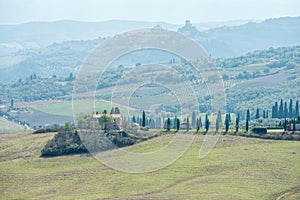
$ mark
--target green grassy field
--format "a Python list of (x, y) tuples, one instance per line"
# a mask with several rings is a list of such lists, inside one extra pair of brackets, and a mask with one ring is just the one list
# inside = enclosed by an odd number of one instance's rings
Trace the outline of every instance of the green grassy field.
[(24, 126), (22, 126), (16, 123), (10, 121), (2, 117), (0, 117), (0, 133), (6, 133), (13, 132), (24, 131)]
[[(0, 134), (0, 189), (1, 199), (100, 199), (104, 198), (121, 199), (256, 199), (276, 199), (280, 197), (287, 199), (298, 199), (300, 187), (300, 142), (290, 141), (274, 141), (228, 136), (222, 136), (214, 149), (206, 158), (198, 160), (199, 150), (204, 137), (198, 136), (188, 151), (173, 164), (163, 169), (150, 173), (132, 174), (116, 171), (105, 166), (91, 156), (86, 154), (48, 158), (40, 158), (40, 152), (47, 140), (51, 139), (54, 134), (47, 134), (33, 135), (29, 133)], [(156, 150), (170, 141), (172, 135), (164, 135), (127, 148), (131, 151), (138, 152), (147, 152)]]

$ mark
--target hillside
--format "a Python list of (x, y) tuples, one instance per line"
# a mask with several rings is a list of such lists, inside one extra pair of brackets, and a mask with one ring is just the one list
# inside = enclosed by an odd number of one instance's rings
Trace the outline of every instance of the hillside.
[(252, 51), (259, 50), (267, 49), (271, 47), (276, 48), (282, 46), (286, 46), (299, 45), (300, 41), (298, 35), (300, 31), (300, 17), (284, 17), (286, 18), (269, 19), (262, 22), (250, 22), (239, 26), (227, 27), (222, 27), (201, 32), (200, 31), (196, 32), (193, 28), (187, 26), (185, 31), (186, 35), (194, 39), (200, 43), (212, 57), (218, 58), (221, 57), (227, 57), (240, 56), (247, 53)]
[[(177, 199), (241, 199), (249, 200), (254, 199), (275, 199), (283, 195), (287, 199), (299, 199), (300, 173), (299, 169), (300, 161), (299, 152), (300, 154), (299, 142), (277, 141), (250, 139), (228, 136), (222, 136), (214, 149), (205, 159), (198, 160), (199, 150), (203, 140), (203, 136), (199, 136), (185, 154), (174, 163), (163, 169), (151, 173), (135, 174), (125, 173), (108, 168), (97, 160), (87, 154), (49, 158), (41, 158), (40, 154), (47, 141), (53, 137), (54, 133), (33, 135), (29, 133), (18, 133), (14, 134), (0, 134), (0, 161), (0, 178), (1, 186), (0, 190), (2, 199), (30, 199), (34, 198), (41, 199), (104, 199), (108, 198), (115, 199), (160, 199), (164, 198)], [(138, 152), (150, 152), (160, 148), (169, 142), (172, 136), (165, 135), (130, 147), (127, 151)]]

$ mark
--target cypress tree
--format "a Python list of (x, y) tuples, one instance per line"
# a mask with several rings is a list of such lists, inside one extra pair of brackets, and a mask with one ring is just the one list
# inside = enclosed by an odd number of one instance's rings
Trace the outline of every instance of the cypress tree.
[(240, 119), (239, 113), (236, 118), (236, 133), (238, 133), (239, 129), (239, 117)]
[(246, 120), (246, 132), (248, 132), (249, 128), (249, 122), (250, 121)]
[(167, 131), (170, 131), (171, 127), (171, 122), (170, 118), (167, 118)]
[(216, 121), (216, 132), (220, 131), (218, 130), (221, 129), (222, 126), (220, 125), (222, 124), (221, 113), (219, 109)]
[(259, 119), (260, 115), (259, 113), (259, 109), (257, 107), (255, 119)]
[(199, 128), (199, 119), (197, 117), (196, 122), (196, 131), (198, 134)]
[(210, 123), (209, 120), (208, 116), (206, 113), (205, 120), (205, 124), (206, 134), (208, 132)]
[(196, 128), (196, 116), (194, 111), (192, 114), (192, 127), (195, 128)]
[(176, 126), (177, 124), (176, 130), (179, 131), (180, 127), (180, 121), (177, 117)]
[(299, 116), (299, 102), (297, 99), (295, 109), (295, 117), (298, 118)]
[(292, 99), (290, 99), (289, 108), (289, 118), (293, 118), (293, 103)]
[(278, 107), (278, 102), (275, 102), (274, 111), (274, 118), (279, 118)]
[(227, 114), (225, 121), (225, 127), (226, 131), (224, 132), (228, 133), (229, 127), (229, 117)]
[(279, 119), (283, 118), (284, 114), (283, 104), (283, 100), (281, 98), (279, 109), (278, 118), (281, 118)]
[(201, 116), (199, 116), (199, 126), (198, 124), (200, 130), (201, 129), (202, 129), (203, 126)]
[(190, 128), (190, 127), (189, 124), (190, 126), (189, 121), (189, 117), (187, 117), (186, 130), (188, 132)]
[(173, 129), (176, 129), (177, 127), (177, 116), (175, 116), (173, 125)]
[(251, 110), (247, 109), (246, 120), (250, 121), (251, 117), (250, 115), (250, 111)]
[(284, 102), (284, 118), (290, 117), (288, 115), (288, 111), (287, 102)]
[(143, 110), (142, 117), (142, 126), (145, 127), (146, 121), (145, 112)]

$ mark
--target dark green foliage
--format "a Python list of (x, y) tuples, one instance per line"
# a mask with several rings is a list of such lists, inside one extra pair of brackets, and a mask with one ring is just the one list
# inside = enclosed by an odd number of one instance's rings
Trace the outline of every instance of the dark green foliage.
[(297, 99), (295, 109), (295, 117), (299, 117), (300, 116), (299, 113), (299, 102)]
[(227, 114), (225, 120), (225, 132), (228, 133), (229, 127), (229, 114)]
[(289, 118), (293, 118), (293, 101), (294, 100), (290, 99), (289, 108)]
[(58, 132), (59, 130), (59, 126), (54, 126), (52, 127), (39, 129), (33, 132), (33, 134), (47, 133), (50, 132)]
[(201, 116), (199, 116), (199, 124), (198, 125), (199, 129), (202, 129), (203, 126)]
[(170, 118), (167, 118), (167, 123), (166, 127), (167, 131), (170, 131), (171, 127), (171, 122)]
[(246, 118), (247, 121), (250, 121), (251, 119), (250, 111), (251, 110), (247, 109)]
[(55, 156), (72, 154), (81, 153), (87, 153), (86, 149), (82, 143), (78, 134), (76, 130), (69, 130), (65, 128), (67, 127), (62, 127), (59, 131), (54, 137), (52, 140), (48, 141), (48, 142), (41, 152), (41, 156), (45, 157), (50, 156)]
[(176, 130), (179, 131), (180, 127), (180, 121), (177, 117), (176, 126)]
[(260, 117), (259, 109), (257, 107), (255, 119), (259, 119)]
[(300, 135), (286, 134), (277, 135), (269, 134), (261, 134), (249, 133), (245, 134), (247, 133), (242, 133), (237, 135), (246, 137), (255, 138), (265, 139), (276, 140), (287, 140), (300, 141)]
[(146, 116), (144, 111), (143, 110), (142, 117), (142, 126), (145, 127), (146, 123)]
[(240, 118), (239, 113), (236, 118), (236, 133), (238, 133), (239, 129), (239, 122)]
[(267, 128), (261, 127), (254, 127), (254, 129), (253, 127), (251, 131), (254, 133), (259, 134), (267, 134)]
[[(55, 135), (53, 139), (49, 141), (43, 149), (41, 153), (42, 158), (43, 157), (56, 156), (72, 154), (85, 153), (89, 152), (87, 150), (80, 139), (77, 130), (71, 127), (66, 126), (60, 128), (58, 133)], [(123, 147), (132, 145), (136, 143), (138, 139), (131, 136), (130, 136), (125, 132), (114, 132), (110, 133), (107, 133), (106, 136), (110, 141), (118, 147)]]
[(246, 120), (246, 129), (245, 127), (246, 131), (247, 133), (249, 129), (249, 122), (250, 121)]
[(190, 127), (189, 118), (188, 116), (187, 118), (186, 131), (189, 131)]
[(122, 147), (129, 146), (135, 144), (137, 140), (135, 138), (131, 137), (125, 132), (120, 132), (116, 134), (114, 133), (107, 135), (108, 139), (114, 144), (118, 147)]
[(205, 120), (205, 129), (207, 133), (209, 130), (210, 122), (207, 114), (206, 113)]
[(284, 111), (283, 104), (283, 100), (281, 99), (279, 107), (279, 109), (278, 113), (279, 111), (278, 116), (280, 118), (284, 118)]

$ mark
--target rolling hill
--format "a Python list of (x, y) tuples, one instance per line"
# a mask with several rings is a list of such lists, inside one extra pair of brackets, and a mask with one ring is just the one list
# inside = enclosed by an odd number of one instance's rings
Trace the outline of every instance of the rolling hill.
[[(228, 136), (222, 136), (217, 145), (209, 155), (203, 159), (199, 159), (199, 150), (203, 141), (203, 136), (198, 136), (185, 154), (172, 164), (167, 167), (157, 171), (139, 174), (134, 174), (117, 171), (106, 166), (94, 158), (87, 154), (46, 158), (40, 157), (42, 147), (55, 135), (53, 133), (43, 134), (16, 133), (14, 134), (4, 134), (0, 135), (0, 163), (1, 199), (120, 199), (243, 199), (247, 200), (266, 199), (286, 199), (290, 200), (299, 198), (300, 175), (299, 171), (300, 159), (299, 142), (263, 140)], [(167, 144), (175, 136), (165, 135), (126, 148), (127, 151), (138, 153), (145, 153), (157, 150)]]

